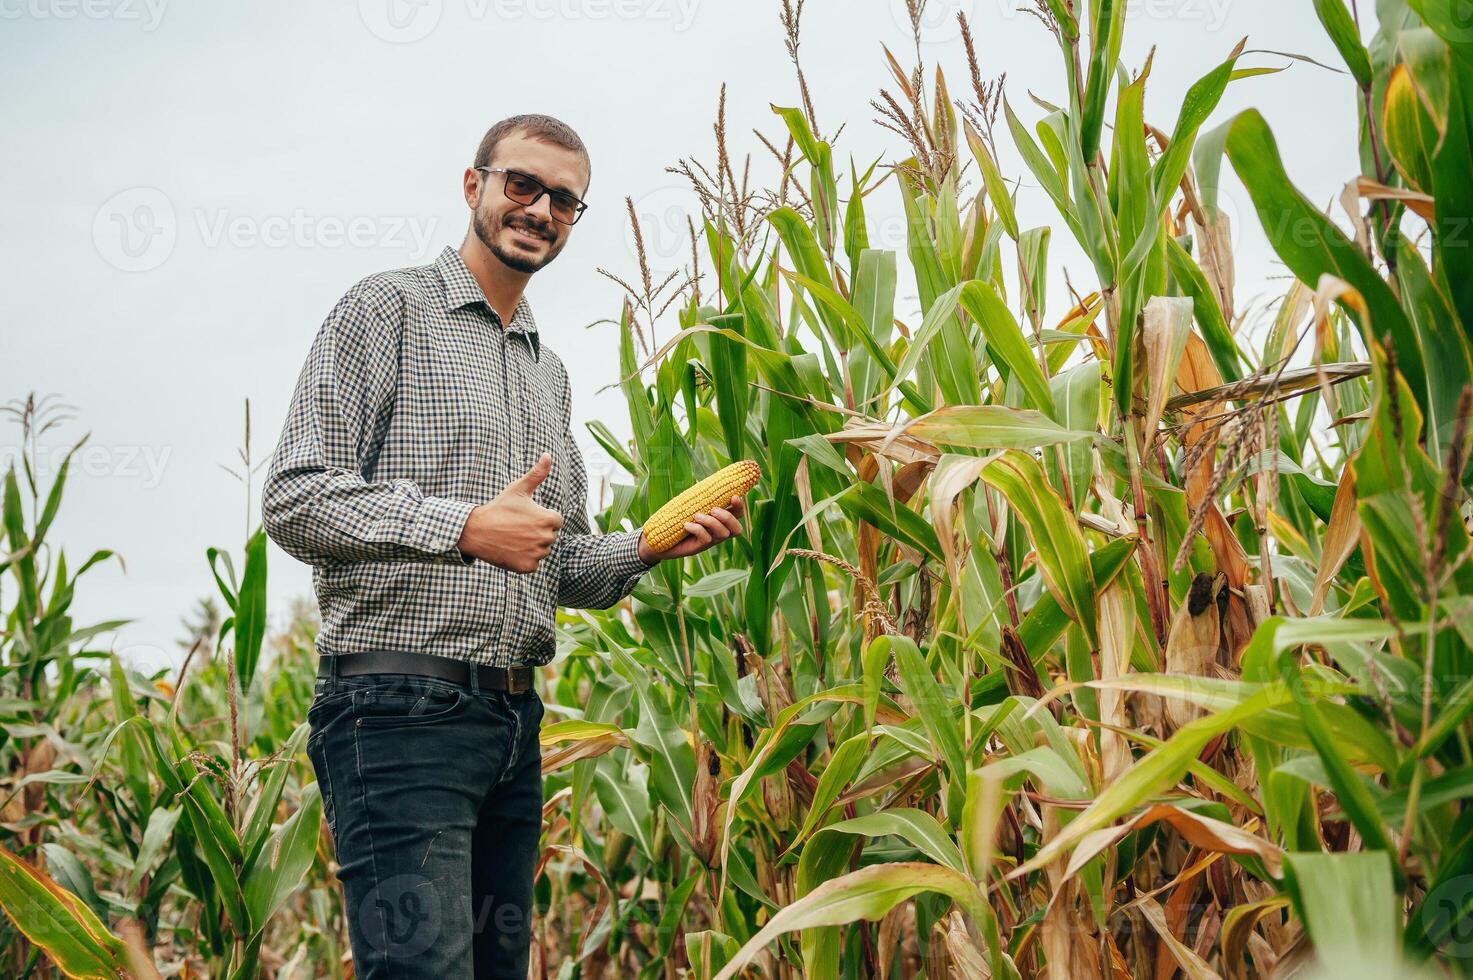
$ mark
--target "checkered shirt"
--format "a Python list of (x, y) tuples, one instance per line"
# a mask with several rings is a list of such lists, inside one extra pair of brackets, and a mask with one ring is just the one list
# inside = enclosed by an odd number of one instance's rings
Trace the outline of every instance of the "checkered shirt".
[[(263, 490), (262, 511), (267, 534), (288, 553), (314, 567), (313, 580), (321, 611), (320, 654), (348, 655), (373, 648), (423, 652), (497, 666), (543, 665), (555, 655), (555, 607), (607, 608), (628, 594), (649, 566), (637, 555), (638, 530), (593, 534), (586, 512), (587, 477), (570, 425), (571, 395), (565, 366), (541, 341), (525, 296), (505, 328), (456, 250), (447, 246), (433, 264), (375, 274), (355, 284), (327, 315), (301, 372)], [(551, 452), (554, 465), (533, 500), (564, 515), (565, 522), (549, 556), (527, 575), (464, 556), (456, 546), (469, 512), (530, 470), (543, 451)]]

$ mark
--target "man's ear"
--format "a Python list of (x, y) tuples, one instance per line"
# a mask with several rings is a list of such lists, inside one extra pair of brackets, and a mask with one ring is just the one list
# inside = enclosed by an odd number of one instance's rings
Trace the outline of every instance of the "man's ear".
[(467, 167), (463, 175), (463, 195), (467, 205), (474, 212), (480, 193), (482, 176), (481, 172), (472, 167)]

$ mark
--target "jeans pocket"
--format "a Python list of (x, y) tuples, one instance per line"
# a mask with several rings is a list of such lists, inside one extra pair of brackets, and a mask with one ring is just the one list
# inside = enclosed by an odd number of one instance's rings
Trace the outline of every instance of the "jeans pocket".
[(354, 711), (359, 726), (377, 728), (428, 724), (458, 715), (466, 708), (466, 694), (457, 687), (434, 685), (419, 689), (371, 690), (360, 691), (354, 701)]
[(350, 703), (353, 695), (353, 691), (328, 688), (315, 693), (306, 713), (306, 718), (313, 733), (323, 730), (339, 714), (342, 707)]
[(313, 767), (322, 801), (323, 815), (327, 823), (330, 836), (336, 835), (336, 819), (331, 777), (324, 744), (324, 731), (319, 730), (310, 735), (306, 743), (306, 752)]

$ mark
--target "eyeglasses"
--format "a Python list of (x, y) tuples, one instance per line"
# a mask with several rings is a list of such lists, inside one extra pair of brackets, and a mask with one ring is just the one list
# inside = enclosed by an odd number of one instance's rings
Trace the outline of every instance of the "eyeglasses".
[(588, 206), (574, 195), (550, 189), (533, 176), (518, 171), (504, 168), (493, 168), (481, 166), (474, 169), (488, 173), (501, 173), (505, 175), (504, 191), (507, 198), (517, 203), (527, 206), (534, 205), (545, 193), (550, 197), (550, 215), (559, 222), (570, 226), (574, 225)]

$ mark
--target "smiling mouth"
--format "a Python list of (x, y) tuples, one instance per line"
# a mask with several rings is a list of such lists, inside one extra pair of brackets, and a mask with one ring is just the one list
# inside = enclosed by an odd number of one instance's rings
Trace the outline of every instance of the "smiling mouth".
[(545, 237), (539, 234), (517, 226), (509, 226), (515, 238), (530, 243), (541, 243), (547, 240)]

